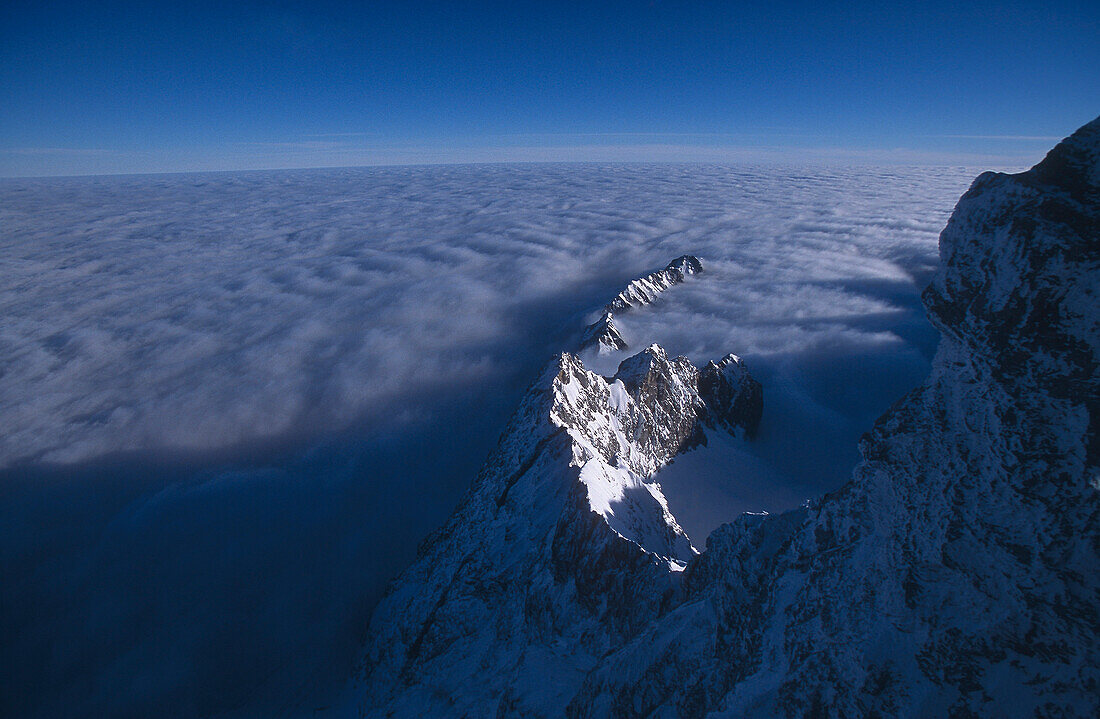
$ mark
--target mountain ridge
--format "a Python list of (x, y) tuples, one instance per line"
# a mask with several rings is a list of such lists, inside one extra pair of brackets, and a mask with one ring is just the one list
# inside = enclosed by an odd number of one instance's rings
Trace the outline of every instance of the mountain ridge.
[(778, 716), (1093, 716), (1097, 708), (1098, 564), (1100, 507), (1096, 449), (1098, 328), (1094, 299), (1100, 291), (1100, 256), (1096, 228), (1100, 118), (1047, 155), (1076, 173), (1051, 172), (1047, 164), (1022, 175), (982, 174), (960, 201), (941, 238), (942, 266), (925, 297), (930, 317), (944, 335), (928, 380), (888, 410), (861, 442), (862, 459), (850, 483), (802, 509), (771, 517), (744, 517), (711, 533), (706, 550), (684, 572), (685, 603), (592, 671), (568, 711), (573, 716), (631, 716), (673, 712), (681, 716), (766, 714)]
[[(705, 550), (681, 567), (674, 520), (648, 484), (617, 483), (652, 499), (644, 511), (615, 513), (623, 504), (592, 502), (605, 480), (622, 472), (652, 472), (699, 438), (695, 434), (724, 393), (692, 387), (688, 366), (653, 346), (622, 363), (618, 380), (588, 373), (574, 356), (562, 355), (524, 400), (466, 502), (380, 606), (374, 618), (361, 689), (367, 716), (446, 715), (694, 716), (763, 714), (777, 716), (1091, 716), (1096, 712), (1100, 589), (1094, 571), (1100, 557), (1098, 324), (1095, 299), (1100, 293), (1100, 117), (1060, 144), (1035, 168), (1019, 175), (983, 174), (962, 198), (941, 236), (941, 266), (924, 297), (929, 316), (943, 335), (929, 378), (881, 417), (860, 443), (862, 458), (849, 484), (797, 510), (771, 516), (745, 515), (711, 533)], [(635, 533), (656, 515), (667, 532), (652, 552), (614, 527)], [(727, 402), (744, 416), (755, 413), (754, 391)], [(508, 480), (504, 501), (490, 500), (485, 489), (502, 476)], [(628, 403), (633, 435), (611, 425)]]
[[(456, 515), (422, 544), (416, 563), (396, 582), (370, 622), (375, 637), (367, 651), (363, 674), (369, 702), (389, 701), (397, 713), (482, 713), (485, 702), (513, 707), (510, 711), (548, 716), (561, 713), (586, 672), (604, 655), (668, 610), (679, 596), (679, 573), (697, 552), (671, 513), (653, 474), (678, 454), (706, 443), (706, 431), (747, 431), (760, 416), (739, 417), (729, 398), (752, 392), (753, 381), (737, 362), (726, 363), (738, 372), (712, 372), (708, 391), (728, 401), (709, 407), (699, 393), (699, 372), (685, 357), (669, 358), (661, 347), (654, 345), (623, 361), (616, 376), (607, 379), (587, 370), (575, 355), (563, 352), (532, 385)], [(551, 695), (539, 684), (546, 670), (566, 678)], [(486, 666), (492, 669), (497, 679), (471, 688)], [(470, 697), (455, 703), (450, 699), (464, 687)]]
[(702, 261), (694, 255), (681, 255), (668, 263), (666, 267), (630, 281), (602, 310), (600, 318), (586, 327), (581, 337), (578, 352), (594, 348), (599, 355), (625, 350), (629, 346), (614, 321), (615, 312), (620, 314), (633, 308), (650, 304), (663, 292), (673, 286), (682, 283), (688, 276), (703, 273)]

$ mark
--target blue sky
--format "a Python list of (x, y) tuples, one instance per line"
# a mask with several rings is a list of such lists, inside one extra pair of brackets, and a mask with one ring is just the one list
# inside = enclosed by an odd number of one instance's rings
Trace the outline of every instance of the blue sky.
[(532, 3), (393, 2), (379, 3), (84, 3), (6, 2), (0, 16), (0, 175), (33, 175), (500, 160), (660, 160), (898, 162), (1034, 162), (1051, 144), (1100, 112), (1100, 6), (1092, 2), (867, 4), (816, 2), (654, 2)]

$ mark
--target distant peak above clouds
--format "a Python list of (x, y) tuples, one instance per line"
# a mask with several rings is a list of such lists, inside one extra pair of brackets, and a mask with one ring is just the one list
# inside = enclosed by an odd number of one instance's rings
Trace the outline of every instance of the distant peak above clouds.
[(653, 272), (633, 280), (610, 302), (605, 306), (601, 317), (586, 328), (579, 347), (580, 351), (595, 348), (600, 355), (625, 350), (629, 346), (614, 322), (614, 313), (623, 313), (635, 307), (651, 304), (663, 292), (671, 287), (684, 281), (687, 276), (702, 273), (704, 268), (699, 258), (685, 254), (669, 262), (664, 269)]
[(684, 255), (673, 260), (663, 269), (634, 280), (606, 306), (608, 312), (622, 312), (634, 307), (652, 303), (660, 293), (676, 284), (683, 282), (687, 276), (703, 272), (702, 262), (696, 256)]

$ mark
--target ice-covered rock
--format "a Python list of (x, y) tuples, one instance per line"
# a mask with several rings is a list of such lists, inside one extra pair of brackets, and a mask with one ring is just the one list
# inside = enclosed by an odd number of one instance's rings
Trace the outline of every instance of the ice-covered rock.
[(701, 273), (703, 269), (701, 261), (697, 257), (690, 255), (683, 255), (668, 263), (664, 269), (650, 273), (644, 277), (633, 280), (610, 302), (603, 308), (601, 317), (586, 328), (582, 336), (578, 349), (581, 351), (593, 348), (600, 354), (606, 354), (627, 349), (628, 344), (614, 323), (614, 314), (624, 312), (634, 307), (650, 304), (664, 291), (676, 284), (682, 283), (687, 276)]
[(681, 570), (697, 551), (675, 520), (653, 475), (676, 455), (705, 441), (704, 426), (721, 413), (708, 407), (699, 393), (699, 371), (684, 357), (671, 359), (655, 344), (623, 362), (614, 378), (605, 378), (586, 370), (576, 355), (562, 354), (530, 389), (463, 504), (446, 526), (423, 543), (418, 561), (398, 580), (374, 614), (364, 673), (364, 708), (368, 715), (430, 716), (479, 716), (496, 713), (558, 717), (600, 659), (664, 614), (678, 599)]
[(628, 345), (615, 324), (613, 314), (606, 310), (600, 319), (586, 327), (580, 341), (579, 350), (595, 348), (599, 354), (606, 354), (627, 349)]

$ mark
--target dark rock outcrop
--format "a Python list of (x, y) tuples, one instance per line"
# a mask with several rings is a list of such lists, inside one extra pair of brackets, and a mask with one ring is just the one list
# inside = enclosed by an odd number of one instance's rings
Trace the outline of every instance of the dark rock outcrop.
[(724, 427), (732, 433), (739, 434), (751, 439), (756, 434), (763, 412), (763, 391), (761, 385), (748, 372), (743, 361), (735, 355), (730, 354), (715, 364), (712, 360), (700, 371), (698, 382), (700, 395), (711, 412), (710, 419), (715, 425)]

